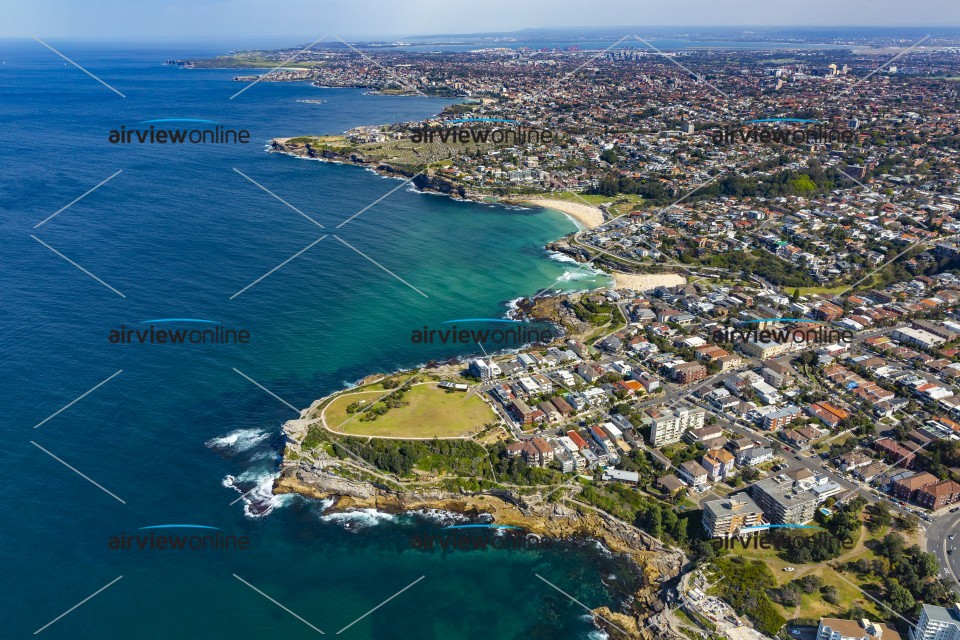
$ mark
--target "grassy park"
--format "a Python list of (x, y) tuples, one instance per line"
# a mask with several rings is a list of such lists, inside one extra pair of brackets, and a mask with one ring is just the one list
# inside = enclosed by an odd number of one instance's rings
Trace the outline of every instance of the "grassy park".
[(347, 407), (363, 410), (368, 408), (370, 403), (384, 405), (376, 400), (386, 394), (382, 388), (367, 388), (342, 394), (331, 401), (324, 410), (325, 424), (330, 431), (350, 435), (365, 435), (392, 438), (441, 438), (462, 437), (478, 431), (495, 416), (493, 411), (478, 395), (461, 392), (452, 392), (438, 388), (434, 382), (412, 385), (403, 396), (403, 406), (387, 408), (386, 412), (372, 420), (362, 420), (357, 412), (348, 412)]

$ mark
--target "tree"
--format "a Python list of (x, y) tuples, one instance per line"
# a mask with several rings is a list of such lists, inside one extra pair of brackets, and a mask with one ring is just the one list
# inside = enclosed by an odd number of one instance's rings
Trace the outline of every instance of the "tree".
[(742, 470), (740, 475), (744, 481), (748, 483), (753, 482), (759, 479), (761, 473), (757, 469), (753, 467), (747, 466)]
[(886, 502), (877, 502), (871, 506), (871, 511), (870, 518), (867, 524), (868, 529), (872, 532), (878, 531), (890, 525), (892, 521), (892, 516), (889, 507)]
[(898, 528), (908, 533), (916, 531), (919, 525), (919, 519), (917, 515), (912, 513), (900, 514), (897, 518), (895, 523)]
[[(652, 536), (659, 539), (663, 538), (663, 513), (659, 504), (652, 505), (647, 513), (647, 529)], [(667, 512), (672, 513), (672, 511)]]
[(886, 600), (893, 609), (901, 613), (907, 612), (915, 606), (916, 602), (909, 590), (904, 587), (894, 578), (890, 578), (888, 584)]
[(819, 576), (812, 574), (790, 582), (792, 584), (796, 584), (804, 593), (811, 594), (815, 592), (823, 586), (823, 580)]
[(840, 602), (840, 594), (838, 588), (832, 585), (828, 585), (821, 589), (821, 593), (824, 600), (828, 603), (834, 605), (838, 605)]

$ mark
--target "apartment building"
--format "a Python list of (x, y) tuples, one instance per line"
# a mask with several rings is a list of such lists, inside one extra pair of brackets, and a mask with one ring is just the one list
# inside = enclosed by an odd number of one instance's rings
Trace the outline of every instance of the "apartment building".
[(642, 419), (644, 423), (650, 426), (650, 442), (652, 446), (658, 447), (679, 442), (686, 430), (702, 428), (705, 423), (706, 414), (704, 410), (695, 408), (666, 410), (659, 408), (649, 408), (643, 414)]
[(704, 504), (702, 519), (703, 526), (709, 537), (729, 537), (737, 534), (741, 528), (755, 526), (763, 524), (763, 510), (745, 493), (741, 493), (729, 497), (725, 499), (710, 501)]
[(852, 620), (833, 618), (823, 618), (820, 622), (815, 640), (901, 640), (900, 636), (894, 628), (884, 623), (875, 623), (866, 619)]
[(954, 604), (952, 608), (947, 608), (933, 605), (923, 604), (921, 614), (917, 625), (909, 631), (911, 640), (960, 640), (960, 604)]
[(752, 497), (761, 508), (769, 522), (776, 524), (803, 524), (813, 519), (816, 508), (821, 498), (812, 489), (815, 483), (815, 475), (804, 469), (796, 471), (785, 473), (759, 481), (751, 487)]

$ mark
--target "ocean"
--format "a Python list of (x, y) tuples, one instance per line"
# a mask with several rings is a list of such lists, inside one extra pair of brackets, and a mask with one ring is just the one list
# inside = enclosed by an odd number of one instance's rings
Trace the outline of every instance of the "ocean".
[[(121, 97), (34, 41), (0, 41), (0, 364), (5, 436), (0, 553), (7, 588), (0, 598), (1, 636), (112, 640), (124, 638), (303, 638), (340, 632), (346, 638), (599, 638), (584, 609), (537, 578), (538, 574), (591, 607), (622, 604), (629, 571), (621, 561), (590, 540), (557, 548), (469, 551), (412, 549), (410, 540), (458, 521), (450, 514), (328, 514), (322, 502), (268, 493), (282, 446), (281, 425), (314, 400), (369, 375), (475, 352), (472, 347), (411, 343), (412, 330), (456, 318), (501, 317), (515, 299), (552, 285), (569, 290), (599, 286), (606, 278), (550, 255), (543, 247), (576, 227), (560, 212), (460, 202), (403, 187), (341, 227), (334, 228), (400, 184), (360, 168), (320, 163), (264, 152), (271, 137), (338, 132), (357, 125), (418, 119), (438, 112), (446, 101), (428, 98), (366, 95), (361, 89), (317, 89), (306, 84), (260, 83), (235, 98), (234, 70), (177, 70), (162, 61), (219, 53), (199, 46), (115, 46), (50, 43), (126, 96)], [(109, 143), (110, 131), (168, 118), (207, 120), (250, 133), (249, 144), (171, 146)], [(114, 344), (110, 332), (142, 328), (144, 321), (168, 318), (203, 320), (250, 333), (249, 344)], [(243, 537), (245, 549), (111, 548), (112, 542), (152, 532)], [(104, 185), (70, 206), (64, 207), (107, 178)]]

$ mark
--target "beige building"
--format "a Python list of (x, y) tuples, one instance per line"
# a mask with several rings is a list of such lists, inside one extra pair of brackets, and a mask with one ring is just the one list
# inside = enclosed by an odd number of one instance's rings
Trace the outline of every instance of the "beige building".
[(816, 640), (901, 640), (900, 636), (894, 628), (884, 623), (877, 623), (864, 619), (856, 621), (852, 620), (832, 618), (822, 618), (817, 633)]
[(735, 535), (741, 528), (755, 526), (763, 524), (763, 513), (759, 506), (744, 492), (725, 499), (710, 501), (704, 504), (702, 519), (702, 524), (709, 537), (729, 537)]

